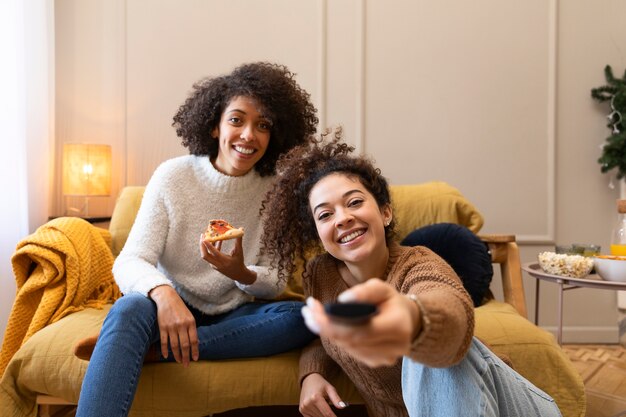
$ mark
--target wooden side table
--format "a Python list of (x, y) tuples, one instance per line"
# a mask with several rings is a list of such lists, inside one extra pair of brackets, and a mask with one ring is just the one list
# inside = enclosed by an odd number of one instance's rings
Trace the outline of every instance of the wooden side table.
[(537, 262), (530, 262), (522, 265), (522, 269), (538, 280), (536, 283), (535, 306), (535, 318), (534, 323), (538, 326), (539, 307), (540, 285), (541, 280), (557, 284), (559, 286), (558, 307), (558, 317), (557, 340), (558, 344), (562, 345), (563, 307), (563, 293), (568, 290), (586, 287), (587, 288), (592, 288), (608, 290), (626, 290), (626, 282), (607, 281), (602, 279), (596, 274), (591, 274), (584, 278), (572, 278), (545, 273)]

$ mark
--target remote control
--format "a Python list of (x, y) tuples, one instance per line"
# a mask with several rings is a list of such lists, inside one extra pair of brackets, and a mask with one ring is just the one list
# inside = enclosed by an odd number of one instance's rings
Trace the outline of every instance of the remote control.
[(376, 306), (368, 303), (351, 302), (349, 303), (329, 303), (325, 304), (325, 311), (332, 321), (338, 323), (348, 325), (357, 325), (364, 324), (372, 318), (378, 311)]

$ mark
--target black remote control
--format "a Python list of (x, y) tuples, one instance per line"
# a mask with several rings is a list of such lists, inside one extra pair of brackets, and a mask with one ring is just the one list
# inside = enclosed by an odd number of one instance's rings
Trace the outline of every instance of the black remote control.
[(376, 306), (368, 303), (354, 302), (347, 303), (329, 303), (325, 304), (325, 311), (332, 321), (338, 323), (348, 325), (357, 325), (364, 324), (372, 318), (378, 311)]

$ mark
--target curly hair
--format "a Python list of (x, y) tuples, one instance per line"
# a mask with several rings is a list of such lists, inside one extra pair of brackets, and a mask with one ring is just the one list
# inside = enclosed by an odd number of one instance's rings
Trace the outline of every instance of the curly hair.
[(261, 159), (255, 166), (256, 171), (262, 176), (274, 175), (276, 162), (279, 156), (293, 147), (303, 143), (316, 132), (317, 122), (316, 109), (310, 100), (310, 95), (297, 84), (294, 78), (295, 74), (283, 65), (264, 62), (257, 62), (242, 65), (234, 69), (230, 74), (202, 79), (193, 85), (193, 90), (174, 116), (172, 126), (176, 128), (176, 135), (182, 138), (182, 144), (189, 149), (191, 155), (208, 155), (213, 159), (218, 153), (219, 144), (210, 133), (219, 125), (221, 116), (231, 100), (236, 97), (249, 97), (257, 101), (264, 115), (270, 122), (270, 140), (267, 150)]
[[(358, 180), (374, 197), (379, 207), (390, 205), (391, 201), (388, 183), (370, 159), (364, 156), (350, 155), (355, 149), (341, 141), (341, 130), (337, 129), (333, 139), (327, 140), (328, 132), (316, 140), (312, 139), (305, 144), (294, 148), (280, 158), (277, 164), (277, 177), (272, 189), (266, 194), (261, 211), (264, 224), (264, 231), (261, 241), (263, 248), (276, 266), (281, 279), (288, 279), (295, 269), (296, 259), (306, 263), (306, 256), (319, 251), (320, 243), (314, 219), (309, 203), (309, 195), (313, 187), (323, 178), (334, 173), (341, 173)], [(393, 219), (385, 229), (387, 243), (393, 238), (395, 224)]]

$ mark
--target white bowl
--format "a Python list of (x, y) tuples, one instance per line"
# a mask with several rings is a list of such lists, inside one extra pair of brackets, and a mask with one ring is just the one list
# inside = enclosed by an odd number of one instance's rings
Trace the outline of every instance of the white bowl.
[(610, 281), (626, 282), (626, 256), (599, 255), (599, 256), (594, 257), (594, 263), (595, 269), (598, 275), (605, 280)]

